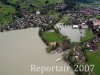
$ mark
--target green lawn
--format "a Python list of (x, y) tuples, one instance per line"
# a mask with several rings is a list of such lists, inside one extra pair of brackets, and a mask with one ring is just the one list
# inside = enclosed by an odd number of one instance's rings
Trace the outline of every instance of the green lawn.
[(94, 73), (95, 71), (96, 75), (99, 75), (100, 73), (100, 49), (99, 51), (93, 52), (91, 52), (87, 51), (88, 59), (89, 59), (88, 64), (94, 64), (95, 65), (94, 69)]
[(95, 37), (95, 36), (91, 31), (87, 30), (85, 31), (85, 35), (82, 39), (82, 41), (86, 41), (91, 39)]
[(58, 42), (62, 41), (62, 39), (59, 33), (53, 32), (45, 32), (44, 31), (43, 36), (48, 42)]

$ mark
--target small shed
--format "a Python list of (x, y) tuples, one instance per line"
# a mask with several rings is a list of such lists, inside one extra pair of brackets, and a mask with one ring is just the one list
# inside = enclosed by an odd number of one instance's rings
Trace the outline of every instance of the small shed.
[(49, 45), (52, 46), (56, 46), (57, 43), (55, 42), (50, 42)]

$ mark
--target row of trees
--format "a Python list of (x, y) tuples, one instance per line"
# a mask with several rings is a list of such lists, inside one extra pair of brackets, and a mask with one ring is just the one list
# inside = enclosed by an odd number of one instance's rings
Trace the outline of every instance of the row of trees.
[(48, 45), (49, 44), (45, 38), (43, 36), (43, 31), (44, 33), (43, 29), (39, 29), (39, 35), (45, 44)]
[(90, 3), (94, 1), (92, 0), (64, 0), (66, 3), (70, 1), (71, 2), (76, 3), (80, 2), (81, 3)]

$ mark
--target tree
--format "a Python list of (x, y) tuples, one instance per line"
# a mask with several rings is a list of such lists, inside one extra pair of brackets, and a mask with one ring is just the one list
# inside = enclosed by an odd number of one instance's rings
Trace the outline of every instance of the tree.
[(0, 0), (2, 3), (7, 4), (7, 0)]
[(64, 3), (67, 4), (67, 9), (69, 9), (69, 10), (73, 9), (76, 5), (75, 1), (69, 0), (64, 0)]
[(64, 41), (67, 40), (68, 40), (68, 36), (62, 36), (62, 37)]
[(91, 28), (93, 28), (93, 22), (91, 21), (87, 21), (87, 25)]
[(21, 6), (20, 5), (18, 1), (17, 0), (15, 7), (18, 11), (19, 10)]
[(42, 15), (48, 14), (47, 13), (47, 9), (41, 9), (40, 11)]
[(78, 2), (75, 8), (76, 10), (80, 10), (81, 8), (81, 6)]
[(98, 37), (100, 37), (100, 30), (98, 33)]
[(18, 1), (17, 2), (15, 5), (15, 7), (17, 11), (16, 15), (18, 16), (16, 17), (22, 17), (21, 8), (21, 7)]
[(45, 3), (46, 4), (50, 3), (49, 2), (49, 0), (46, 0)]
[(71, 40), (69, 39), (67, 39), (67, 43), (70, 44), (71, 42)]
[(63, 55), (63, 59), (66, 61), (68, 61), (69, 53), (70, 52), (65, 52)]
[(66, 0), (64, 1), (68, 1), (76, 3), (80, 2), (81, 3), (90, 3), (94, 1), (91, 0)]

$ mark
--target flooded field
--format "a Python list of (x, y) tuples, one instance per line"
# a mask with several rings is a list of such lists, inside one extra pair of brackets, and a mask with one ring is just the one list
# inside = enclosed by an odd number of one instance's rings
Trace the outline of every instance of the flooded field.
[(78, 30), (80, 29), (73, 29), (72, 26), (67, 25), (63, 26), (65, 25), (60, 25), (59, 23), (55, 26), (58, 27), (61, 34), (65, 36), (69, 36), (67, 37), (70, 38), (72, 42), (80, 42), (80, 37), (82, 36), (83, 37), (85, 33), (85, 30), (84, 29)]

